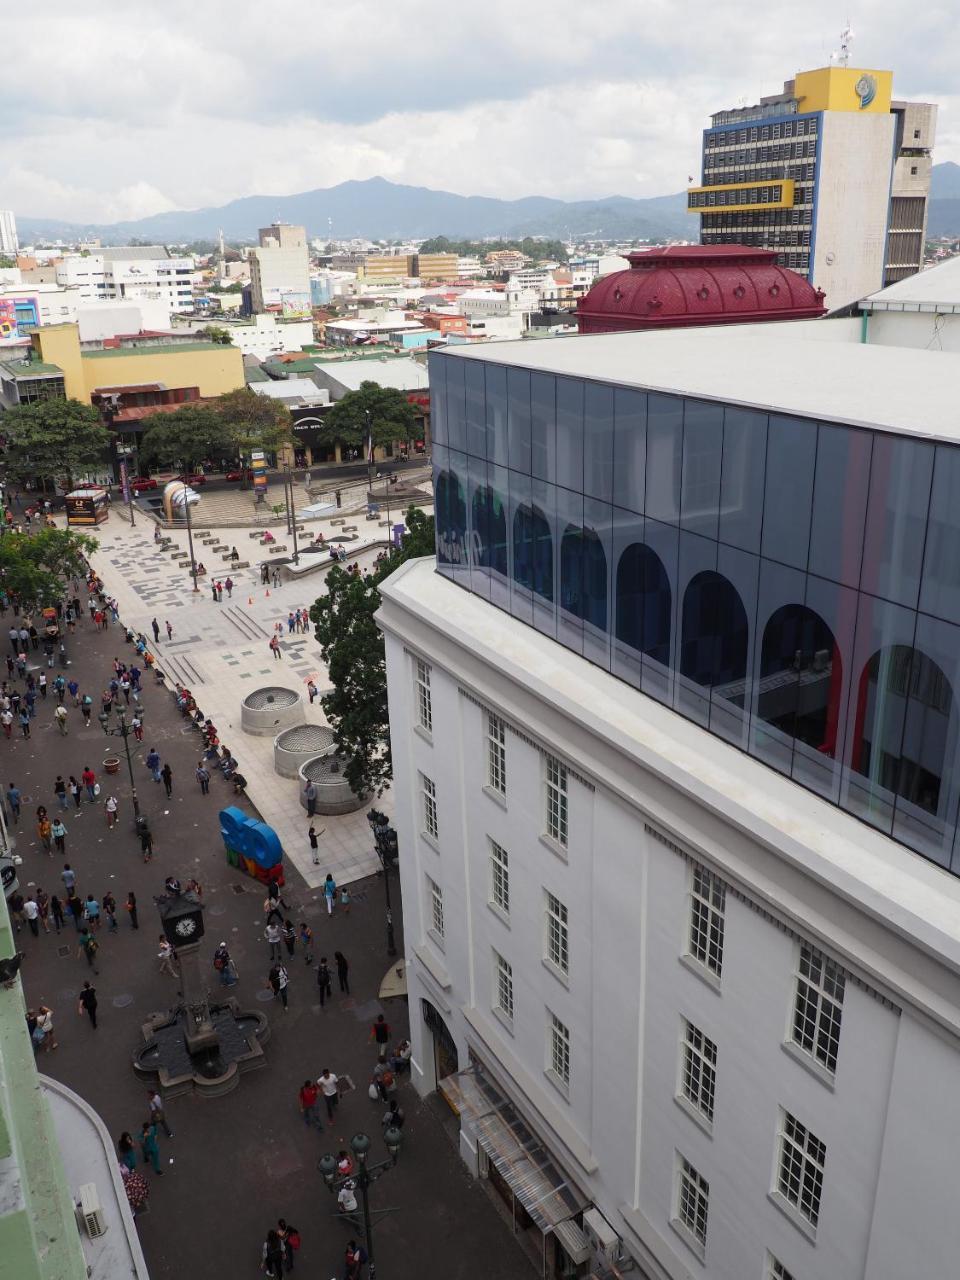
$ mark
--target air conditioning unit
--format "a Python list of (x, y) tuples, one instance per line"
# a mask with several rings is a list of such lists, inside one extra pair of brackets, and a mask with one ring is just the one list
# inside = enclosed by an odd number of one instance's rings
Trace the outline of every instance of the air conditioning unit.
[(79, 1201), (76, 1206), (77, 1225), (82, 1228), (92, 1240), (104, 1235), (107, 1229), (95, 1182), (80, 1185), (79, 1192)]
[(611, 1226), (597, 1208), (593, 1207), (583, 1213), (583, 1231), (596, 1255), (611, 1261), (615, 1260), (619, 1253), (620, 1245), (620, 1239), (617, 1233)]

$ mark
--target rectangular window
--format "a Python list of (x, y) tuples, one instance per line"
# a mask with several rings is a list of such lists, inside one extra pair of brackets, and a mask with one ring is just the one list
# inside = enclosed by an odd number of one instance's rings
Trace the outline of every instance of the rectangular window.
[(691, 895), (690, 954), (719, 978), (722, 970), (724, 934), (725, 884), (713, 873), (698, 865), (694, 865)]
[(559, 760), (548, 754), (545, 758), (546, 764), (545, 791), (546, 823), (546, 835), (564, 848), (567, 846), (568, 824), (567, 769)]
[(786, 1111), (780, 1111), (780, 1121), (777, 1190), (813, 1227), (817, 1226), (819, 1215), (825, 1164), (826, 1146), (802, 1124)]
[(495, 979), (494, 984), (494, 1007), (510, 1021), (513, 1021), (514, 1011), (512, 966), (498, 953), (494, 952)]
[(492, 904), (506, 914), (509, 914), (510, 899), (509, 894), (509, 880), (508, 853), (492, 839), (490, 840), (491, 900)]
[(801, 946), (798, 968), (792, 1036), (794, 1043), (833, 1073), (836, 1069), (845, 981), (844, 972), (832, 961), (813, 948), (805, 944)]
[(772, 1255), (768, 1254), (767, 1268), (765, 1280), (794, 1280), (792, 1273), (787, 1270), (787, 1268)]
[(682, 1050), (683, 1055), (680, 1086), (682, 1095), (709, 1121), (713, 1121), (717, 1055), (717, 1045), (693, 1025), (685, 1020)]
[(423, 829), (425, 833), (434, 839), (438, 839), (438, 821), (435, 783), (425, 775), (420, 773), (423, 814)]
[(563, 1086), (568, 1086), (570, 1079), (570, 1035), (569, 1030), (552, 1012), (550, 1016), (549, 1039), (548, 1069), (559, 1081)]
[(415, 667), (416, 677), (417, 724), (428, 733), (432, 733), (431, 669), (429, 665), (417, 658)]
[(709, 1184), (685, 1158), (680, 1157), (677, 1203), (677, 1217), (681, 1223), (702, 1246), (706, 1244), (709, 1192)]
[(546, 896), (546, 958), (565, 975), (569, 972), (568, 936), (568, 910), (555, 895), (547, 891)]
[(487, 727), (487, 756), (488, 766), (487, 777), (488, 787), (502, 795), (506, 794), (505, 726), (503, 720), (489, 712)]
[(432, 878), (427, 877), (431, 903), (431, 928), (438, 938), (443, 939), (444, 933), (443, 895), (440, 887)]

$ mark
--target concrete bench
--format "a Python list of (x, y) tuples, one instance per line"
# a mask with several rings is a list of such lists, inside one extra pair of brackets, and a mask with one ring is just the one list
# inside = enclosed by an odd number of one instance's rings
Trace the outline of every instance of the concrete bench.
[(199, 538), (205, 538), (211, 536), (211, 531), (202, 529), (193, 529), (193, 536)]
[(345, 533), (351, 532), (356, 534), (358, 527), (355, 525), (350, 525), (344, 524), (342, 527), (342, 531)]
[(350, 542), (359, 540), (359, 535), (356, 533), (342, 533), (337, 535), (335, 542)]
[(183, 558), (189, 558), (188, 553), (178, 550), (169, 553), (171, 558), (172, 559), (177, 560)]
[(343, 525), (347, 522), (345, 517), (335, 517), (330, 520), (331, 525)]
[(287, 548), (285, 544), (271, 544), (269, 547), (269, 554), (274, 554), (282, 552), (286, 552)]
[(211, 548), (214, 552), (218, 553), (223, 552), (227, 550), (227, 544), (225, 544), (214, 541), (212, 544)]
[(388, 519), (379, 521), (379, 527), (388, 528), (392, 525), (392, 521)]
[(236, 562), (233, 566), (234, 569), (237, 570), (245, 569), (250, 567), (250, 561), (240, 561)]
[(254, 530), (249, 532), (248, 537), (251, 539), (258, 539), (262, 536), (260, 530)]

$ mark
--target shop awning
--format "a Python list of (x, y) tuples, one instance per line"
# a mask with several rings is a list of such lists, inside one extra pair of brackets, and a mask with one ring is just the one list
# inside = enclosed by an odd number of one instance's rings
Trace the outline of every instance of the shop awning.
[(484, 1074), (478, 1066), (474, 1066), (441, 1080), (439, 1087), (458, 1113), (470, 1122), (481, 1146), (531, 1218), (544, 1233), (578, 1213), (589, 1204), (569, 1184), (549, 1154), (514, 1106)]

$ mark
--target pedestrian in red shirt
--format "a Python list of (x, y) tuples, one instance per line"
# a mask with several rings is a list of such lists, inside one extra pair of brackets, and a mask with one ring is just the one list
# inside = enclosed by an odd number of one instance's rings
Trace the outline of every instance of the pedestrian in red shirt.
[(96, 776), (93, 770), (87, 765), (82, 772), (81, 776), (81, 780), (87, 791), (88, 799), (90, 802), (94, 802), (96, 798)]
[(307, 1127), (315, 1126), (318, 1131), (324, 1130), (319, 1113), (319, 1089), (314, 1081), (306, 1079), (299, 1092), (299, 1107)]

